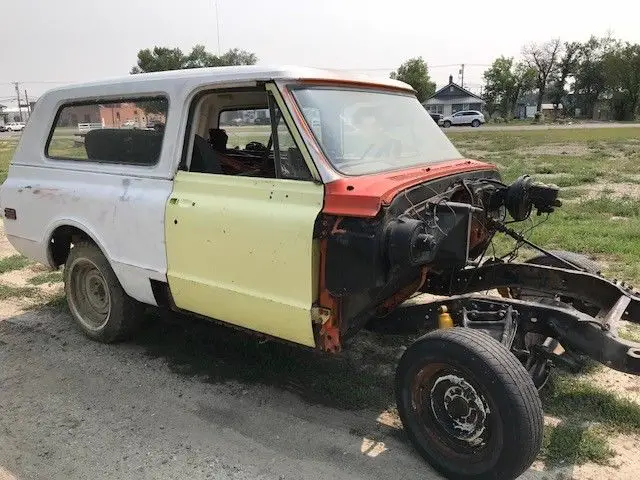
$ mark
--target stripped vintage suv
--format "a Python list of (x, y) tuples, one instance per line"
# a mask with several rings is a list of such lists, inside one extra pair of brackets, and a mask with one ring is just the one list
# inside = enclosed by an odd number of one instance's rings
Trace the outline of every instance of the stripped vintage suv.
[[(141, 305), (155, 305), (192, 313), (303, 346), (337, 354), (363, 326), (390, 328), (384, 317), (418, 291), (437, 295), (423, 307), (418, 331), (425, 333), (404, 351), (397, 367), (395, 387), (398, 412), (410, 440), (422, 456), (447, 477), (463, 479), (514, 479), (531, 465), (542, 443), (543, 412), (537, 389), (546, 383), (551, 363), (576, 368), (587, 355), (617, 370), (637, 374), (640, 370), (640, 346), (617, 338), (619, 320), (640, 321), (640, 300), (629, 287), (603, 278), (585, 257), (565, 252), (550, 252), (529, 243), (542, 254), (525, 263), (485, 256), (495, 234), (513, 237), (516, 250), (528, 241), (510, 225), (530, 218), (533, 212), (547, 215), (560, 205), (557, 188), (524, 176), (507, 186), (493, 165), (463, 157), (431, 119), (408, 85), (394, 80), (375, 80), (313, 69), (246, 66), (146, 74), (55, 89), (41, 96), (16, 150), (0, 199), (8, 239), (21, 253), (54, 269), (63, 268), (66, 294), (72, 316), (89, 338), (108, 343), (131, 335), (141, 320)], [(496, 288), (500, 295), (478, 295)]]

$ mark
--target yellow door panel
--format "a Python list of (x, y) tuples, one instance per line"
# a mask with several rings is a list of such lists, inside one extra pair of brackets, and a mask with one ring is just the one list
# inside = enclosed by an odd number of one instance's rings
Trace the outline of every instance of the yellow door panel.
[(173, 192), (166, 209), (166, 241), (168, 261), (168, 281), (174, 301), (179, 308), (305, 345), (314, 346), (310, 309), (317, 293), (316, 251), (312, 237), (315, 220), (323, 205), (323, 185), (303, 181), (206, 174), (180, 171), (175, 178)]

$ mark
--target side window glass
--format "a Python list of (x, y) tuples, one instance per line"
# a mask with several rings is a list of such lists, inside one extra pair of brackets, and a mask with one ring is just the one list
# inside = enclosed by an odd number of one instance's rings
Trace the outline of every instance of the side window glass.
[(248, 109), (226, 110), (221, 112), (219, 118), (219, 128), (224, 129), (228, 137), (226, 148), (232, 150), (245, 150), (260, 149), (264, 148), (268, 145), (271, 133), (271, 123), (268, 108), (260, 109)]
[(168, 108), (168, 101), (165, 97), (151, 99), (126, 100), (77, 104), (64, 106), (59, 110), (45, 150), (46, 156), (53, 159), (152, 166), (159, 162)]
[[(194, 124), (193, 147), (188, 171), (200, 173), (306, 180), (313, 179), (302, 154), (295, 142), (275, 101), (263, 90), (228, 94), (212, 92), (208, 94), (201, 100), (205, 111), (216, 111), (220, 103), (226, 102), (225, 108), (218, 110), (218, 116), (212, 118), (204, 114)], [(258, 104), (251, 108), (233, 106), (237, 101), (237, 105)]]
[(301, 151), (296, 144), (292, 135), (278, 107), (276, 105), (274, 109), (278, 121), (277, 128), (277, 137), (278, 153), (281, 172), (281, 177), (286, 179), (307, 180), (312, 180), (312, 176), (308, 168)]

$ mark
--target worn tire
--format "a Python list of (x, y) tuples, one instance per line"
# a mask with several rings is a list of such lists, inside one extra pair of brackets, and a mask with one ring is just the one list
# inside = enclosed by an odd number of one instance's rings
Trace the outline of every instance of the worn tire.
[[(542, 405), (536, 389), (528, 373), (517, 359), (501, 344), (483, 332), (456, 327), (432, 332), (420, 338), (405, 351), (398, 365), (396, 375), (396, 396), (398, 412), (410, 441), (423, 457), (438, 471), (448, 478), (463, 480), (509, 480), (517, 478), (533, 463), (542, 445), (543, 417)], [(453, 431), (459, 435), (468, 434), (462, 421), (469, 427), (469, 418), (476, 420), (474, 432), (490, 436), (460, 440), (448, 432)], [(467, 395), (454, 396), (456, 386), (464, 385), (459, 390)], [(425, 385), (423, 378), (425, 372), (433, 374)], [(429, 405), (424, 409), (425, 392), (430, 384), (427, 396)], [(466, 416), (458, 409), (462, 398)], [(458, 412), (457, 427), (451, 412)], [(478, 418), (483, 418), (482, 427), (477, 426)], [(438, 399), (442, 395), (442, 405)]]
[[(126, 294), (108, 261), (98, 247), (92, 242), (80, 242), (71, 249), (64, 268), (64, 286), (68, 304), (73, 317), (80, 328), (91, 339), (105, 343), (110, 343), (125, 339), (137, 330), (142, 321), (142, 305)], [(94, 294), (89, 292), (90, 287), (84, 287), (92, 282), (98, 290), (104, 291), (106, 300), (97, 307), (88, 298)]]
[[(570, 262), (579, 267), (584, 269), (588, 272), (594, 274), (599, 274), (601, 269), (599, 265), (584, 255), (573, 252), (560, 250), (552, 250), (551, 253)], [(563, 264), (554, 258), (544, 254), (540, 254), (526, 261), (525, 263), (529, 263), (550, 266), (569, 268), (568, 266)]]

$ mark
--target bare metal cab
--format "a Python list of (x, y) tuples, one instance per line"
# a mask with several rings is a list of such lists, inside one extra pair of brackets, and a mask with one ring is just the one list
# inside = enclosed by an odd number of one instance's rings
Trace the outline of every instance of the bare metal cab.
[[(305, 68), (245, 66), (144, 74), (54, 89), (41, 97), (22, 135), (0, 194), (0, 206), (8, 239), (23, 254), (54, 269), (63, 268), (66, 295), (74, 320), (91, 339), (104, 342), (118, 341), (136, 332), (143, 304), (196, 314), (264, 335), (331, 353), (339, 353), (364, 326), (389, 328), (384, 317), (417, 292), (436, 294), (440, 299), (422, 305), (424, 321), (415, 326), (416, 332), (427, 332), (408, 347), (398, 362), (395, 387), (398, 411), (407, 435), (420, 454), (440, 472), (457, 479), (514, 479), (530, 466), (541, 447), (543, 414), (537, 390), (545, 385), (551, 365), (579, 366), (579, 357), (587, 355), (620, 371), (640, 373), (640, 346), (617, 338), (618, 320), (640, 321), (640, 300), (634, 291), (602, 277), (585, 257), (567, 252), (551, 252), (529, 243), (542, 254), (524, 263), (489, 257), (487, 250), (496, 234), (513, 238), (517, 246), (527, 242), (508, 224), (528, 219), (533, 212), (548, 214), (561, 205), (557, 187), (536, 182), (526, 175), (507, 186), (494, 165), (463, 157), (416, 99), (414, 90), (404, 83)], [(487, 297), (476, 294), (496, 287), (502, 296)]]

